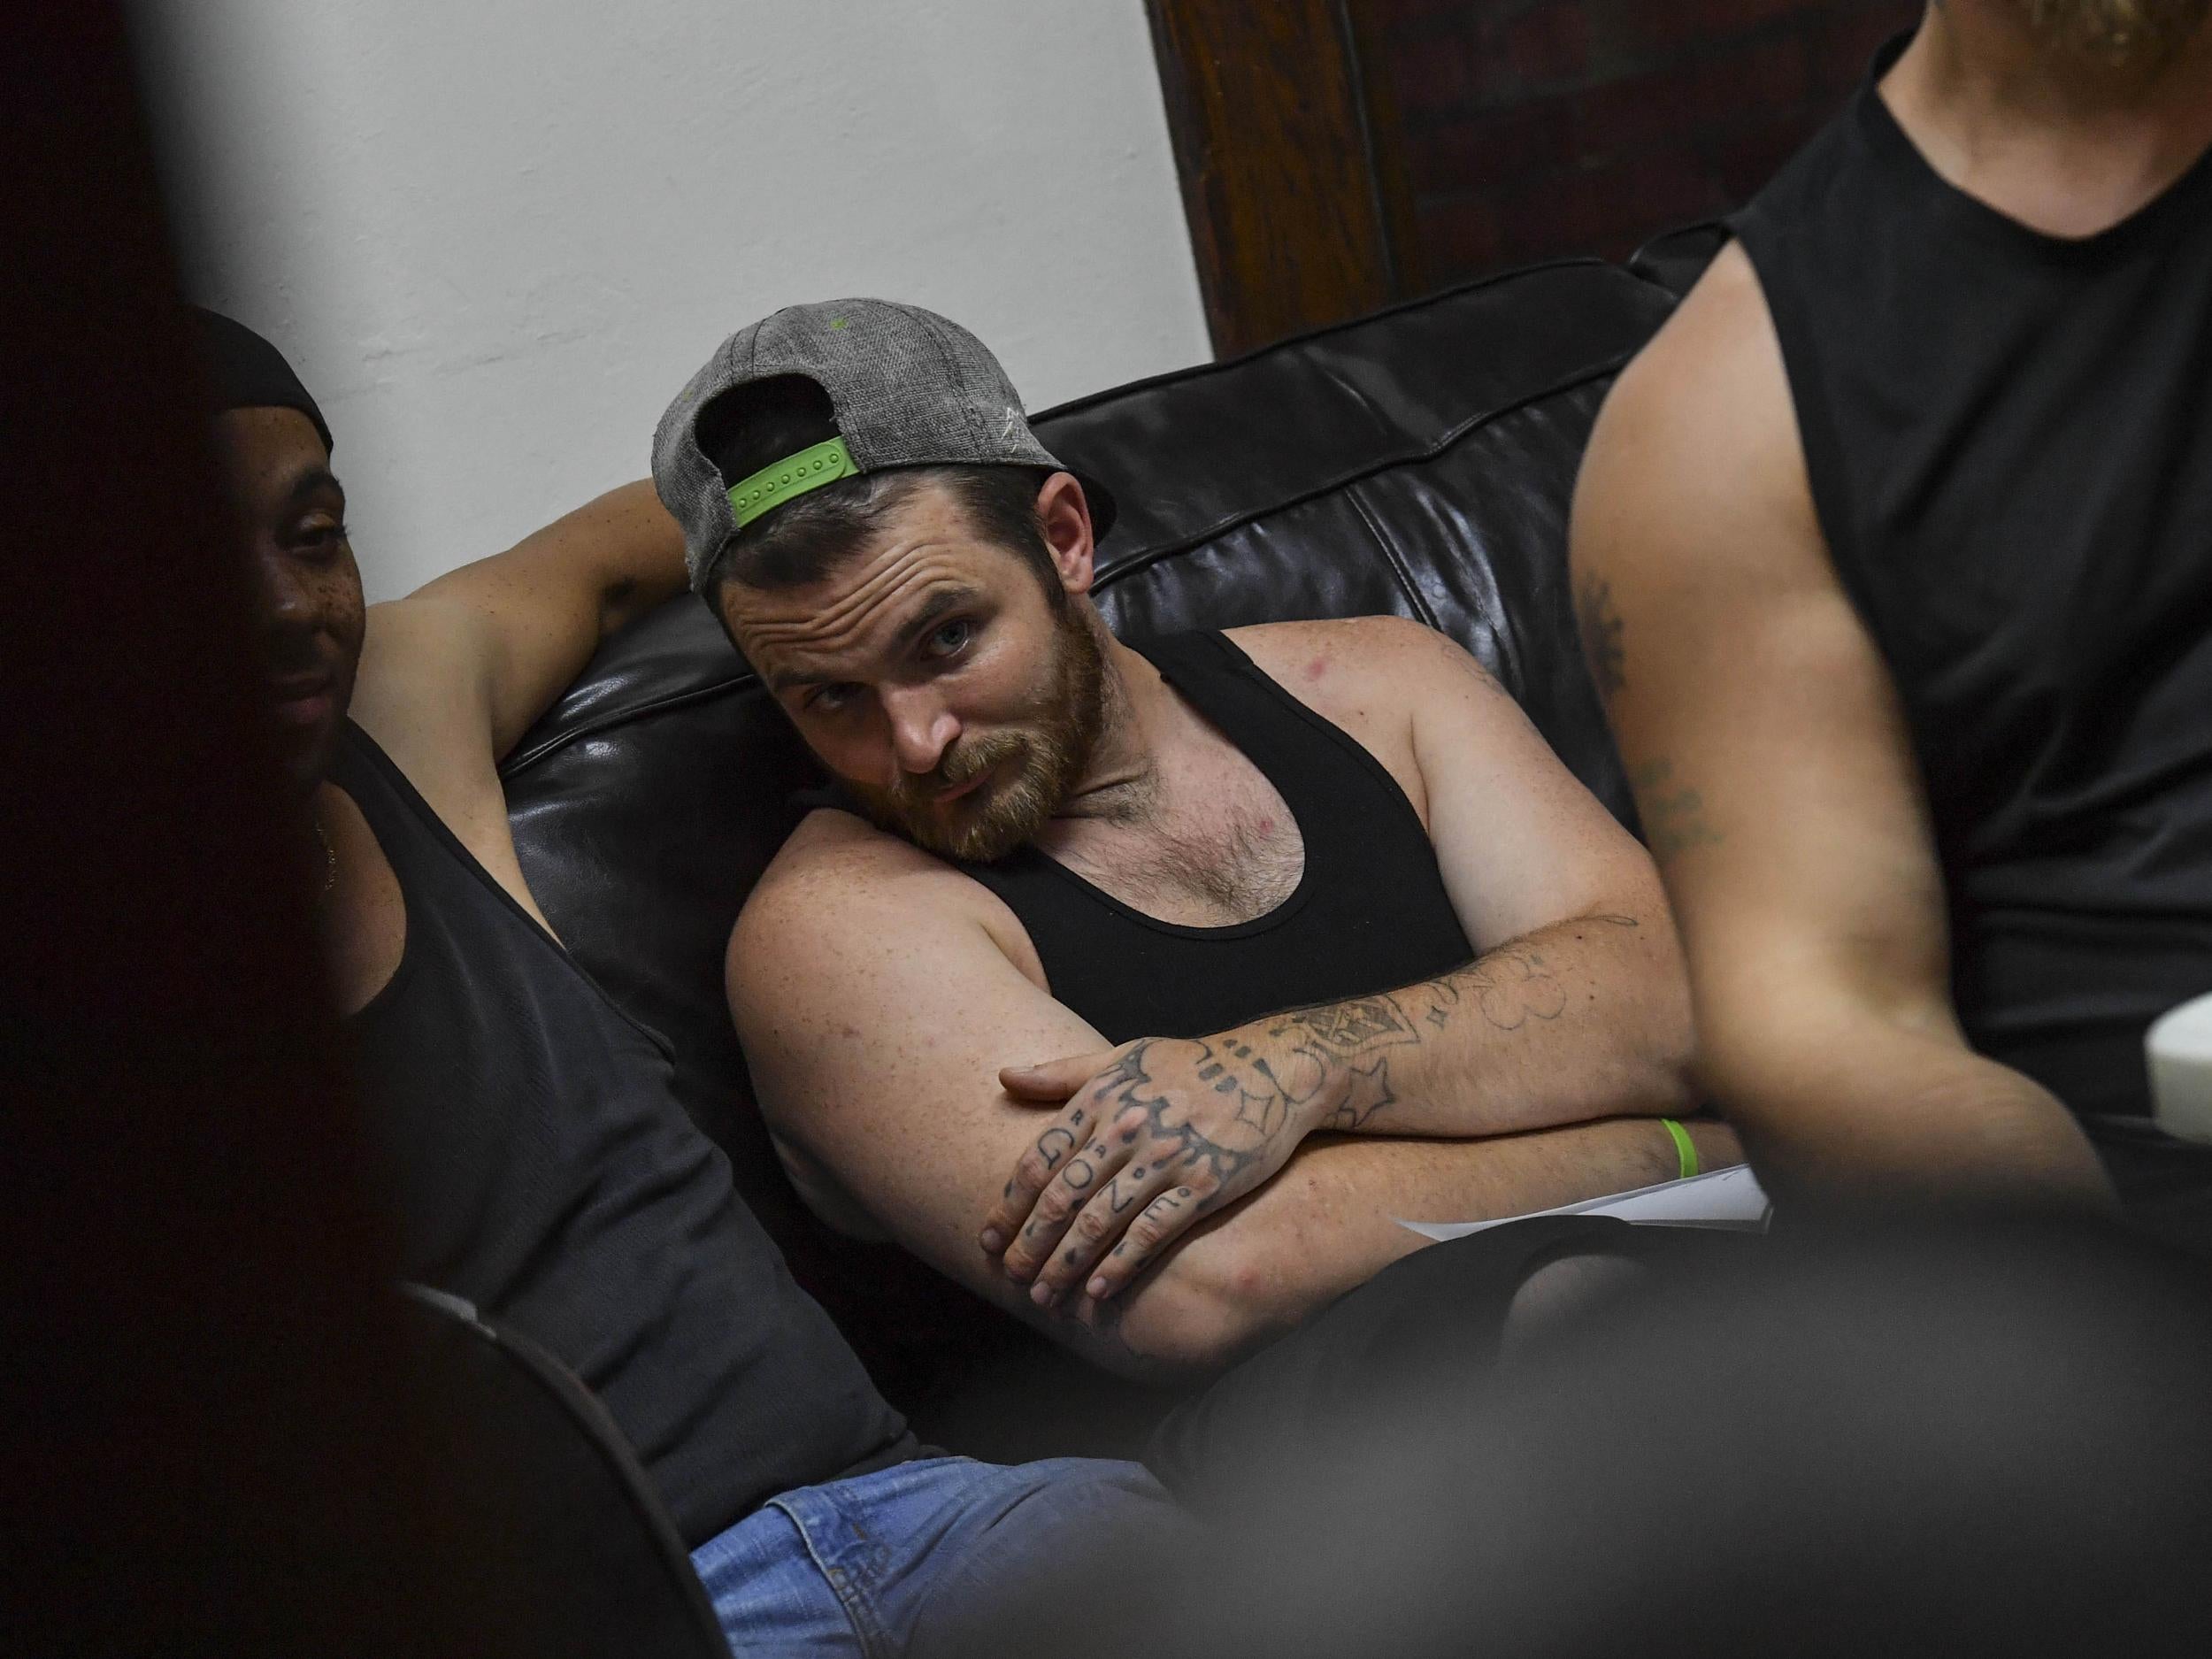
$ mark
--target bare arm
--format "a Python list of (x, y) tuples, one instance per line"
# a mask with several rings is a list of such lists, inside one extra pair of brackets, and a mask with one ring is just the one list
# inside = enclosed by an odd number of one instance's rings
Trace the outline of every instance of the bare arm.
[[(1276, 1178), (1164, 1248), (1165, 1265), (1103, 1306), (1122, 1308), (1123, 1330), (1133, 1343), (1166, 1342), (1183, 1363), (1216, 1367), (1290, 1328), (1426, 1241), (1399, 1222), (1500, 1219), (1666, 1181), (1678, 1174), (1678, 1155), (1671, 1140), (1648, 1118), (1610, 1120), (1479, 1141), (1391, 1140), (1320, 1134), (1303, 1141)], [(1079, 1263), (1057, 1259), (1047, 1264), (1054, 1309), (1078, 1308), (1079, 1317), (1095, 1317)], [(1690, 1124), (1702, 1162), (1717, 1169), (1741, 1158), (1734, 1136), (1718, 1123)], [(1145, 1305), (1148, 1286), (1162, 1279), (1179, 1285), (1182, 1302), (1172, 1317), (1198, 1323), (1164, 1331)]]
[(1431, 630), (1390, 618), (1247, 634), (1263, 667), (1279, 658), (1282, 679), (1368, 746), (1422, 806), (1455, 915), (1481, 955), (1463, 969), (1394, 991), (1265, 1017), (1199, 1040), (1158, 1040), (1007, 1070), (1001, 1079), (1025, 1100), (1066, 1105), (1038, 1140), (1074, 1133), (1074, 1118), (1112, 1115), (1118, 1133), (1099, 1169), (1132, 1203), (1118, 1210), (1076, 1184), (1087, 1169), (1026, 1156), (986, 1224), (986, 1240), (1006, 1246), (1009, 1270), (1058, 1287), (1095, 1267), (1098, 1294), (1110, 1296), (1186, 1225), (1271, 1179), (1305, 1136), (1325, 1130), (1356, 1134), (1480, 1137), (1686, 1107), (1690, 1021), (1686, 985), (1663, 895), (1648, 856), (1563, 765), (1512, 701), (1459, 647)]
[(1656, 1114), (1686, 1108), (1691, 1020), (1684, 971), (1664, 895), (1649, 856), (1560, 762), (1509, 695), (1457, 644), (1419, 625), (1380, 618), (1361, 626), (1389, 642), (1362, 656), (1412, 711), (1412, 751), (1443, 881), (1479, 959), (1460, 971), (1386, 995), (1306, 1010), (1256, 1024), (1294, 1053), (1293, 1065), (1344, 1097), (1326, 1119), (1328, 1128), (1380, 1134), (1490, 1135), (1621, 1114)]
[[(798, 833), (755, 893), (732, 938), (727, 975), (731, 1003), (764, 1111), (780, 1136), (895, 1236), (941, 1271), (1110, 1367), (1131, 1372), (1212, 1367), (1286, 1327), (1420, 1243), (1393, 1217), (1467, 1218), (1519, 1212), (1663, 1179), (1675, 1164), (1671, 1142), (1649, 1123), (1610, 1123), (1484, 1143), (1348, 1141), (1317, 1137), (1263, 1192), (1201, 1223), (1125, 1298), (1103, 1307), (1079, 1294), (1048, 1313), (979, 1245), (975, 1231), (1016, 1160), (1037, 1141), (1039, 1118), (1002, 1093), (995, 1074), (1009, 1048), (1044, 1053), (1100, 1046), (1098, 1033), (1049, 996), (1010, 915), (1000, 932), (965, 878), (837, 814), (817, 814)], [(1724, 1136), (1708, 1143), (1717, 1160), (1730, 1156)]]
[(1782, 363), (1749, 263), (1732, 247), (1617, 387), (1594, 434), (1575, 503), (1573, 553), (1582, 628), (1683, 933), (1704, 1075), (1781, 1201), (1970, 1202), (2096, 1210), (2110, 1202), (2099, 1164), (2070, 1116), (2045, 1090), (1968, 1048), (1949, 1002), (1945, 900), (1926, 810), (1893, 687), (1873, 644), (1835, 579), (1809, 495)]
[(496, 764), (584, 666), (606, 636), (682, 588), (685, 579), (680, 531), (642, 480), (608, 493), (499, 554), (440, 576), (407, 598), (372, 607), (351, 713), (403, 771), (440, 817), (503, 887), (536, 914), (513, 851)]
[[(372, 626), (386, 636), (374, 681), (363, 687), (378, 705), (404, 695), (407, 687), (391, 682), (427, 671), (441, 680), (441, 695), (426, 710), (447, 733), (501, 757), (582, 669), (603, 640), (647, 610), (681, 590), (685, 580), (681, 533), (660, 504), (649, 482), (641, 480), (609, 492), (534, 533), (510, 549), (437, 577), (406, 599), (375, 608)], [(419, 660), (434, 653), (442, 663)]]

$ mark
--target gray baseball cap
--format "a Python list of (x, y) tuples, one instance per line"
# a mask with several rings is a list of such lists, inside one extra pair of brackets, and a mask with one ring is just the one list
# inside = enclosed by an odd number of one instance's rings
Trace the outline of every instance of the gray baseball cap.
[[(659, 498), (682, 527), (692, 587), (698, 590), (731, 537), (746, 523), (823, 484), (887, 468), (941, 465), (1011, 465), (1074, 472), (1085, 491), (1096, 537), (1102, 539), (1116, 516), (1114, 499), (1102, 485), (1062, 463), (1041, 445), (1029, 426), (1020, 399), (996, 358), (975, 336), (944, 318), (916, 306), (857, 298), (787, 308), (731, 335), (687, 383), (660, 419), (655, 436), (651, 467)], [(726, 479), (697, 442), (699, 414), (720, 395), (749, 383), (786, 375), (807, 376), (827, 393), (839, 435), (741, 479)]]

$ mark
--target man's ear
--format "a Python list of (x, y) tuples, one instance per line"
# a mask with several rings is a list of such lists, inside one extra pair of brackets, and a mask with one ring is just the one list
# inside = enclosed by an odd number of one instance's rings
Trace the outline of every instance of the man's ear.
[(1077, 596), (1087, 594), (1093, 585), (1094, 545), (1090, 512), (1080, 485), (1071, 474), (1060, 471), (1048, 476), (1037, 496), (1036, 510), (1044, 537), (1065, 592)]

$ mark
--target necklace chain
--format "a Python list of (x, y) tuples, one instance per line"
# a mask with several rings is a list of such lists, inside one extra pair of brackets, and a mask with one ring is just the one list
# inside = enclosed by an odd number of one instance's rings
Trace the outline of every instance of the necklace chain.
[(336, 872), (336, 860), (334, 849), (318, 815), (311, 815), (318, 839), (325, 854), (326, 866), (323, 879), (316, 901), (319, 906), (328, 899), (334, 886)]

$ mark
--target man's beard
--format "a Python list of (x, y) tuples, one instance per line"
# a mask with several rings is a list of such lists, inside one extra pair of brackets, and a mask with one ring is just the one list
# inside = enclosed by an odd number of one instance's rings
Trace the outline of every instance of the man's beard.
[(2036, 33), (2049, 45), (2088, 54), (2116, 67), (2149, 71), (2161, 67), (2193, 38), (2212, 11), (2212, 0), (2020, 0)]
[[(1085, 772), (1103, 722), (1103, 664), (1102, 649), (1076, 606), (1061, 611), (1055, 629), (1050, 685), (1035, 724), (958, 739), (928, 774), (902, 774), (888, 790), (852, 781), (848, 785), (877, 824), (902, 834), (927, 851), (960, 863), (994, 863), (1033, 838), (1066, 800)], [(941, 805), (936, 797), (995, 768), (1006, 774), (956, 801)]]

